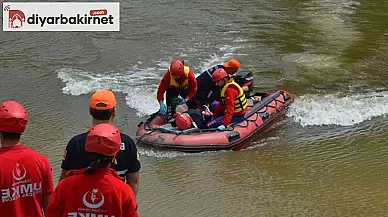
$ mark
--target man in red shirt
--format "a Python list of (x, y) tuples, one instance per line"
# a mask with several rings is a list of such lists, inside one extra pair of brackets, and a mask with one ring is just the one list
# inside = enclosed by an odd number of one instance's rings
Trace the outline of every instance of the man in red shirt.
[(242, 89), (236, 82), (229, 80), (229, 77), (227, 73), (224, 69), (220, 68), (215, 71), (212, 75), (212, 80), (215, 84), (220, 90), (220, 95), (221, 99), (216, 106), (213, 117), (209, 122), (208, 125), (209, 128), (217, 128), (222, 131), (231, 123), (240, 121), (244, 119), (244, 114), (248, 111), (247, 102), (244, 91)]
[(46, 217), (73, 217), (86, 216), (129, 217), (138, 217), (136, 198), (134, 193), (131, 187), (123, 182), (121, 177), (110, 167), (119, 151), (121, 144), (121, 136), (119, 130), (109, 123), (102, 123), (91, 128), (87, 135), (87, 139), (85, 148), (87, 152), (89, 164), (87, 168), (79, 170), (72, 170), (67, 173), (65, 178), (59, 182), (47, 209)]
[[(157, 92), (157, 99), (159, 103), (160, 107), (160, 114), (167, 114), (172, 117), (175, 113), (175, 108), (171, 105), (174, 98), (180, 96), (183, 98), (185, 103), (195, 95), (197, 90), (197, 82), (194, 74), (189, 67), (185, 66), (181, 61), (177, 60), (173, 60), (168, 70), (163, 77), (159, 85)], [(164, 101), (164, 96), (163, 96), (166, 91), (166, 99), (167, 107)]]
[(5, 101), (0, 106), (0, 138), (1, 142), (0, 153), (0, 189), (1, 193), (0, 208), (1, 216), (12, 217), (24, 217), (28, 216), (43, 217), (51, 195), (53, 191), (53, 185), (51, 168), (47, 158), (41, 154), (30, 149), (19, 143), (21, 135), (24, 133), (28, 120), (27, 114), (23, 106), (17, 102), (13, 101)]

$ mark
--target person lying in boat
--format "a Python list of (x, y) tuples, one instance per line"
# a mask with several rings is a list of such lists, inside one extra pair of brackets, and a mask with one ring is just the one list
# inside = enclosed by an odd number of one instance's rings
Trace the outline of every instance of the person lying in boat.
[(225, 70), (229, 75), (233, 75), (237, 72), (240, 67), (240, 64), (238, 60), (234, 59), (230, 59), (230, 61), (225, 63), (221, 65), (217, 65), (205, 71), (196, 78), (197, 82), (197, 91), (194, 97), (202, 104), (205, 104), (210, 103), (217, 100), (220, 100), (220, 94), (218, 89), (217, 89), (212, 81), (212, 75), (216, 70), (221, 68)]
[(174, 115), (175, 119), (176, 125), (179, 130), (185, 130), (195, 127), (193, 128), (206, 129), (207, 127), (207, 121), (211, 118), (212, 114), (208, 108), (203, 109), (202, 113), (199, 109), (200, 106), (198, 101), (193, 98), (188, 100), (186, 104), (188, 108), (189, 109), (185, 112), (181, 113), (180, 112), (176, 112), (175, 117)]
[(212, 76), (212, 81), (215, 82), (216, 87), (220, 89), (220, 101), (213, 103), (213, 107), (216, 104), (213, 117), (208, 124), (208, 128), (216, 128), (222, 131), (231, 123), (240, 121), (244, 119), (244, 115), (248, 110), (248, 106), (245, 94), (241, 87), (235, 82), (230, 79), (227, 73), (224, 69), (217, 69)]
[[(160, 107), (160, 114), (166, 114), (171, 117), (175, 112), (175, 108), (171, 104), (172, 99), (178, 97), (176, 96), (181, 96), (185, 102), (194, 96), (197, 90), (197, 82), (194, 74), (189, 67), (185, 66), (183, 62), (179, 60), (173, 60), (168, 70), (163, 77), (159, 85), (157, 92), (157, 99), (159, 103)], [(164, 102), (164, 96), (163, 96), (166, 91), (166, 100), (167, 106)]]

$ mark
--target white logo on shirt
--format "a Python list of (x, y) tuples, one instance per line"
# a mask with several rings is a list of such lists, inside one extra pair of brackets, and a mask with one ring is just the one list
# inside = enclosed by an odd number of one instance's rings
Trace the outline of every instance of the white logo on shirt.
[(115, 215), (109, 215), (107, 210), (102, 209), (100, 208), (104, 203), (104, 195), (101, 193), (99, 193), (98, 189), (93, 189), (90, 193), (90, 191), (86, 192), (83, 196), (83, 201), (84, 205), (88, 208), (81, 207), (83, 208), (78, 208), (77, 212), (68, 212), (68, 217), (115, 217)]
[[(17, 168), (13, 169), (13, 176), (16, 181), (19, 181), (25, 178), (26, 174), (26, 170), (23, 166), (22, 168), (19, 163), (16, 163), (16, 167)], [(21, 169), (21, 168), (23, 169), (23, 174)], [(15, 173), (16, 170), (16, 175)]]
[(18, 163), (16, 163), (16, 167), (12, 170), (12, 173), (14, 180), (11, 185), (12, 186), (1, 186), (6, 188), (1, 189), (1, 202), (11, 202), (19, 199), (20, 198), (27, 197), (31, 197), (37, 194), (43, 193), (42, 192), (42, 181), (36, 182), (32, 182), (31, 179), (27, 178), (27, 172), (25, 168), (26, 167), (24, 167)]
[[(91, 192), (90, 197), (88, 197), (89, 191), (84, 194), (83, 198), (83, 202), (85, 206), (91, 209), (96, 209), (100, 207), (104, 204), (104, 197), (102, 193), (96, 194), (98, 193), (98, 189), (93, 189), (92, 194)], [(96, 204), (96, 201), (100, 201), (98, 202)]]
[(120, 150), (125, 150), (125, 143), (121, 143)]

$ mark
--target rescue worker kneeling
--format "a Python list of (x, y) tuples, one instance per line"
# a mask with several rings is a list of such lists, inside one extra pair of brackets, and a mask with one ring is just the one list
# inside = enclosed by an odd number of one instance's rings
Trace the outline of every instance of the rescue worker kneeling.
[(216, 102), (216, 106), (214, 112), (214, 118), (209, 121), (208, 126), (210, 128), (217, 128), (222, 131), (231, 123), (240, 121), (244, 119), (244, 115), (248, 110), (247, 102), (244, 91), (242, 89), (236, 82), (229, 80), (229, 77), (227, 73), (224, 69), (217, 69), (212, 76), (212, 80), (219, 89), (221, 89), (220, 95), (221, 99), (220, 102)]
[[(194, 74), (189, 67), (185, 66), (181, 61), (177, 60), (173, 60), (167, 72), (163, 77), (159, 85), (157, 92), (157, 99), (159, 103), (160, 107), (160, 114), (166, 114), (171, 117), (175, 114), (175, 109), (172, 105), (172, 99), (180, 96), (184, 99), (184, 103), (185, 103), (196, 94), (197, 88), (197, 82)], [(164, 98), (163, 96), (166, 91), (166, 104), (163, 102)]]
[(197, 84), (197, 91), (194, 97), (202, 104), (212, 103), (213, 101), (220, 100), (220, 93), (217, 87), (216, 88), (214, 84), (212, 81), (212, 76), (214, 72), (218, 69), (224, 69), (230, 76), (234, 76), (240, 67), (240, 64), (238, 60), (232, 58), (227, 62), (221, 65), (216, 65), (200, 74), (197, 78), (196, 76)]
[(206, 129), (207, 127), (207, 119), (212, 115), (208, 109), (201, 112), (199, 109), (199, 103), (196, 99), (192, 98), (186, 103), (188, 107), (188, 111), (182, 113), (178, 112), (174, 115), (177, 128), (180, 130), (186, 130), (192, 128), (192, 127), (202, 129)]
[(132, 188), (121, 180), (122, 179), (113, 169), (109, 168), (120, 148), (121, 144), (121, 139), (119, 130), (111, 124), (105, 123), (94, 126), (88, 133), (85, 148), (88, 154), (89, 167), (79, 170), (72, 170), (67, 173), (65, 178), (61, 180), (55, 190), (47, 209), (46, 217), (64, 217), (93, 216), (138, 217), (136, 199)]

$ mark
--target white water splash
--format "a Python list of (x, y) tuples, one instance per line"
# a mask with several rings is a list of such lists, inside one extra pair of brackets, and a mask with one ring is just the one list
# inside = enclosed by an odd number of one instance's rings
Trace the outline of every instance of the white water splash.
[[(59, 78), (65, 83), (65, 87), (62, 88), (62, 93), (76, 96), (90, 93), (103, 88), (111, 89), (116, 92), (120, 92), (126, 94), (126, 104), (130, 107), (138, 111), (136, 115), (142, 117), (156, 112), (159, 108), (156, 98), (156, 91), (162, 75), (168, 68), (170, 64), (170, 59), (153, 61), (154, 66), (151, 67), (141, 68), (142, 63), (140, 62), (124, 72), (90, 72), (69, 68), (63, 68), (57, 71), (58, 78)], [(221, 45), (216, 53), (211, 54), (209, 58), (199, 62), (201, 72), (217, 64), (221, 64), (229, 59), (242, 46)], [(223, 53), (219, 56), (217, 53)], [(196, 72), (200, 72), (198, 69)]]
[(178, 151), (162, 150), (146, 149), (142, 147), (138, 147), (138, 151), (140, 155), (162, 159), (169, 159), (181, 157), (196, 156), (201, 156), (208, 155), (210, 156), (217, 155), (228, 152), (232, 152), (230, 150), (212, 151), (208, 151), (193, 153), (182, 152)]
[(296, 97), (293, 105), (291, 106), (287, 116), (291, 117), (302, 126), (314, 126), (330, 125), (349, 126), (358, 124), (376, 117), (388, 115), (388, 92), (371, 92), (373, 93), (354, 95), (350, 95), (342, 97), (338, 95), (333, 94), (321, 96), (315, 95), (308, 95)]
[(116, 73), (109, 72), (97, 73), (89, 72), (68, 68), (64, 68), (57, 71), (59, 77), (65, 84), (62, 90), (64, 94), (70, 94), (75, 96), (83, 94), (87, 94), (103, 88), (110, 89), (116, 92), (120, 92), (126, 94), (126, 102), (128, 106), (137, 110), (137, 115), (140, 116), (148, 115), (158, 110), (158, 104), (156, 100), (156, 90), (157, 86), (156, 82), (152, 85), (152, 80), (158, 81), (160, 77), (157, 72), (160, 69), (154, 68), (140, 69), (135, 66), (133, 71), (123, 72), (114, 72)]
[(315, 54), (307, 52), (303, 53), (292, 53), (285, 55), (281, 58), (285, 61), (297, 63), (299, 65), (307, 67), (316, 69), (333, 68), (338, 67), (340, 64), (336, 59), (334, 56), (330, 56), (325, 54)]
[[(202, 72), (206, 70), (215, 65), (222, 64), (227, 61), (231, 58), (233, 58), (236, 53), (239, 49), (244, 48), (241, 46), (235, 46), (227, 45), (223, 45), (218, 48), (221, 54), (214, 53), (209, 56), (209, 58), (203, 61), (201, 61), (198, 68), (201, 70), (195, 75), (197, 76)], [(245, 55), (240, 53), (239, 53), (238, 56)]]

